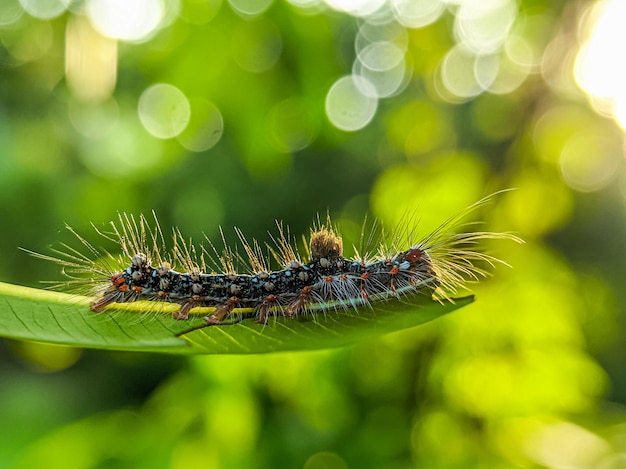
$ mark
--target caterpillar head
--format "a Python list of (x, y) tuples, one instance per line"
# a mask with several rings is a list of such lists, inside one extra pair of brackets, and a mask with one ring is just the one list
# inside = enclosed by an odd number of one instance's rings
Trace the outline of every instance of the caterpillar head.
[(131, 257), (131, 264), (125, 271), (113, 273), (110, 278), (110, 284), (99, 299), (90, 305), (90, 309), (95, 312), (99, 312), (107, 305), (114, 302), (118, 303), (123, 302), (134, 301), (143, 289), (142, 285), (144, 278), (147, 274), (149, 263), (147, 256), (141, 253), (137, 253)]

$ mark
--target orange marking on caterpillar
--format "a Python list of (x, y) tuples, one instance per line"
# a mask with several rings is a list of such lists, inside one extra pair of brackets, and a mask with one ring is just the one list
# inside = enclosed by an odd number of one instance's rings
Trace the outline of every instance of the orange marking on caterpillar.
[(111, 276), (111, 281), (115, 286), (119, 286), (125, 283), (126, 281), (122, 274), (120, 273), (118, 273)]

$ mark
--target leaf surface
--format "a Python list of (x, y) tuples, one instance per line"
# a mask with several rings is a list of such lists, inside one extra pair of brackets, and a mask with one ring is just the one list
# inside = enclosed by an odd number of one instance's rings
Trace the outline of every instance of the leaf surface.
[(190, 354), (243, 354), (322, 349), (341, 346), (384, 334), (416, 326), (437, 318), (472, 302), (474, 297), (465, 297), (441, 304), (417, 294), (375, 302), (373, 307), (345, 308), (290, 319), (282, 317), (270, 318), (266, 325), (257, 324), (254, 318), (246, 318), (234, 324), (207, 327), (177, 336), (186, 330), (204, 324), (203, 317), (211, 312), (213, 308), (200, 308), (186, 321), (175, 321), (169, 313), (175, 309), (174, 305), (139, 302), (109, 307), (97, 314), (90, 311), (88, 306), (91, 299), (67, 294), (0, 283), (0, 337), (99, 349)]

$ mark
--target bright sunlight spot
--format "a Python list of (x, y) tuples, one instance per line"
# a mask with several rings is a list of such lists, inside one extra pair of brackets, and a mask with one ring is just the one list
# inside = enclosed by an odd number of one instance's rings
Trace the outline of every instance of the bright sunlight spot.
[(577, 56), (574, 73), (577, 84), (597, 102), (602, 109), (609, 109), (609, 113), (618, 123), (626, 131), (626, 63), (622, 60), (623, 46), (626, 42), (626, 29), (624, 25), (626, 18), (626, 2), (619, 0), (606, 0), (597, 3), (587, 12), (588, 22), (588, 33), (587, 40), (582, 45)]

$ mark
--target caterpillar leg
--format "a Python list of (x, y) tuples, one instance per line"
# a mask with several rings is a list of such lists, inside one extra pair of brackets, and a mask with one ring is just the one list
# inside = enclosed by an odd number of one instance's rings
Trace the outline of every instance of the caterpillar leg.
[(194, 308), (202, 305), (203, 299), (201, 296), (194, 295), (187, 300), (183, 303), (182, 303), (179, 311), (172, 314), (173, 318), (179, 320), (187, 320), (189, 316), (189, 312)]
[(114, 289), (108, 290), (103, 293), (102, 297), (95, 301), (90, 304), (90, 310), (97, 313), (102, 311), (106, 306), (112, 303), (121, 302), (124, 298), (125, 295), (116, 288)]
[[(227, 301), (216, 306), (215, 312), (210, 316), (204, 317), (205, 323), (188, 329), (187, 329), (176, 334), (176, 337), (180, 337), (191, 332), (215, 325), (223, 325), (222, 320), (229, 315), (236, 306), (240, 303), (240, 299), (236, 297), (230, 297)], [(191, 309), (191, 305), (187, 311)], [(199, 306), (200, 305), (196, 305), (192, 307)], [(228, 324), (234, 324), (233, 322)]]
[(216, 310), (212, 315), (205, 318), (207, 325), (218, 325), (222, 324), (222, 320), (231, 313), (234, 308), (242, 301), (238, 298), (233, 296), (228, 299), (227, 301), (216, 306)]
[(389, 272), (389, 289), (392, 293), (396, 294), (397, 288), (396, 278), (400, 271), (398, 267), (399, 266), (394, 266)]
[(259, 324), (266, 324), (268, 316), (271, 314), (271, 309), (276, 305), (278, 301), (278, 297), (275, 295), (268, 295), (265, 299), (257, 309), (258, 318), (256, 322)]
[(298, 297), (291, 303), (289, 305), (285, 311), (285, 317), (292, 318), (299, 312), (306, 309), (307, 306), (312, 300), (311, 296), (312, 288), (311, 286), (307, 286), (302, 289)]

